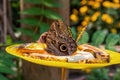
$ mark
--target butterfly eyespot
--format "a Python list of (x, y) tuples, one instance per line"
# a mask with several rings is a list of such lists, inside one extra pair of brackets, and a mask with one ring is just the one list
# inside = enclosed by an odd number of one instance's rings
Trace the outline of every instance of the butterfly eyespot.
[(58, 44), (61, 44), (61, 41), (58, 41)]
[(54, 40), (52, 40), (51, 43), (54, 44), (57, 42)]
[(60, 47), (60, 51), (64, 52), (67, 51), (67, 46), (65, 44), (61, 44)]

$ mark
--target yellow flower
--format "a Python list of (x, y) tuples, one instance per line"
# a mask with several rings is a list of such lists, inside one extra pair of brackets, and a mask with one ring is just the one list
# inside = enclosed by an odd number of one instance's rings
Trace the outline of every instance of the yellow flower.
[(106, 23), (111, 24), (113, 23), (113, 20), (110, 16), (108, 19), (107, 17)]
[(120, 28), (120, 21), (117, 25), (117, 28)]
[(92, 20), (93, 22), (97, 20), (97, 19), (100, 14), (100, 12), (98, 11), (96, 12), (95, 12), (91, 18), (91, 22)]
[(120, 2), (119, 0), (113, 0), (113, 2), (118, 3)]
[(97, 20), (97, 16), (93, 15), (91, 18), (91, 22), (92, 20), (93, 22)]
[(103, 4), (103, 6), (107, 8), (111, 8), (113, 5), (113, 3), (109, 1), (104, 1)]
[(104, 0), (95, 0), (96, 2), (100, 2), (100, 3)]
[(100, 2), (96, 1), (88, 1), (88, 5), (92, 6), (94, 9), (99, 8), (101, 6)]
[(78, 14), (78, 10), (76, 9), (74, 9), (72, 10), (73, 14), (77, 14), (76, 15)]
[(93, 6), (95, 2), (94, 1), (90, 1), (88, 0), (88, 5), (92, 6), (92, 4)]
[(87, 26), (88, 24), (88, 22), (86, 21), (82, 21), (81, 25), (82, 23), (82, 26)]
[(78, 26), (77, 27), (77, 31), (80, 32), (84, 30), (83, 28), (87, 27), (85, 26), (80, 25)]
[(116, 3), (111, 7), (116, 8), (120, 8), (120, 4)]
[(71, 13), (70, 18), (73, 22), (77, 22), (78, 20), (78, 16), (74, 14), (72, 14)]
[(84, 5), (88, 2), (86, 0), (82, 0), (81, 2), (80, 0), (80, 5)]
[(110, 16), (107, 14), (103, 14), (101, 18), (103, 20), (101, 21), (106, 21), (106, 19)]
[(112, 24), (113, 22), (113, 18), (107, 14), (103, 14), (102, 17), (102, 21), (104, 21), (109, 24)]
[(84, 6), (79, 9), (79, 10), (81, 14), (85, 14), (88, 10), (88, 7), (86, 6)]
[(112, 28), (111, 31), (111, 33), (117, 33), (117, 30), (114, 28)]
[(82, 26), (80, 25), (81, 26), (77, 26), (77, 31), (80, 32), (81, 32), (81, 30)]
[(99, 8), (100, 7), (100, 3), (99, 2), (95, 2), (94, 5), (92, 5), (94, 9)]
[(84, 21), (85, 21), (89, 22), (90, 20), (90, 16), (85, 16)]
[(99, 16), (100, 15), (100, 11), (98, 11), (94, 13), (96, 14), (94, 15)]

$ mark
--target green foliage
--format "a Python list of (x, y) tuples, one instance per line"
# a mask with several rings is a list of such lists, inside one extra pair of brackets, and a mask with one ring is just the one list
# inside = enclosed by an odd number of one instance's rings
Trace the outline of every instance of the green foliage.
[(7, 42), (6, 40), (7, 43), (5, 44), (11, 44), (12, 42), (12, 40), (10, 36), (8, 34), (7, 36), (7, 40), (6, 38)]
[(87, 78), (87, 80), (110, 80), (109, 76), (108, 75), (109, 70), (104, 68), (99, 68), (101, 69), (94, 69), (90, 72), (92, 73), (90, 73), (86, 76)]
[(76, 31), (75, 27), (71, 27), (71, 29), (72, 35), (75, 40), (76, 37)]
[(53, 20), (58, 19), (62, 19), (62, 17), (56, 13), (50, 10), (46, 10), (44, 13), (44, 16), (50, 19), (55, 19)]
[(32, 0), (34, 1), (29, 0), (25, 0), (25, 3), (37, 4), (42, 4), (42, 1), (40, 0)]
[(21, 12), (21, 14), (32, 15), (44, 15), (44, 10), (42, 8), (32, 7), (30, 8), (29, 8)]
[[(40, 35), (46, 31), (44, 30), (48, 31), (49, 27), (49, 25), (45, 23), (43, 23), (39, 24), (39, 26), (40, 28), (41, 26), (40, 32), (39, 36)], [(42, 27), (43, 25), (44, 27), (43, 29)]]
[[(84, 32), (81, 38), (78, 42), (78, 44), (83, 44), (88, 43), (89, 39), (89, 34), (86, 32)], [(77, 36), (76, 33), (77, 33), (75, 27), (71, 27), (72, 35), (75, 40)]]
[[(105, 48), (111, 50), (115, 51), (115, 45), (120, 44), (120, 34), (119, 36), (117, 35), (119, 33), (120, 25), (119, 26), (120, 22), (120, 15), (119, 17), (120, 10), (119, 12), (120, 7), (114, 6), (116, 3), (119, 4), (119, 2), (115, 2), (115, 0), (104, 0), (100, 1), (100, 0), (98, 1), (94, 0), (90, 1), (92, 0), (72, 0), (71, 3), (71, 7), (70, 20), (71, 25), (77, 27), (77, 28), (79, 32), (80, 27), (87, 26), (88, 26), (89, 32), (92, 35), (88, 35), (90, 36), (90, 39), (88, 43), (89, 43), (94, 46), (98, 47), (102, 44), (105, 44)], [(106, 34), (104, 31), (101, 30), (106, 30), (107, 32), (111, 32)], [(113, 35), (110, 34), (110, 33), (117, 33)], [(95, 33), (94, 30), (97, 30)], [(86, 37), (87, 39), (87, 36)], [(82, 41), (82, 38), (81, 39)]]
[(58, 1), (55, 2), (54, 0), (42, 0), (42, 2), (45, 6), (50, 7), (61, 7), (62, 5), (58, 3)]
[(50, 19), (58, 19), (62, 18), (62, 17), (53, 11), (46, 9), (35, 7), (31, 7), (33, 8), (29, 8), (21, 12), (22, 14), (31, 15), (35, 15), (33, 16), (37, 15), (40, 15)]
[(119, 42), (120, 38), (120, 36), (116, 34), (112, 34), (112, 33), (108, 35), (106, 41), (106, 47), (105, 45), (106, 49), (109, 49), (115, 51), (115, 46), (114, 48), (115, 44), (117, 44)]
[[(40, 7), (37, 6), (36, 8), (36, 6), (28, 8), (21, 12), (21, 14), (25, 15), (29, 15), (33, 17), (26, 18), (19, 20), (19, 22), (29, 25), (29, 28), (25, 29), (17, 29), (20, 31), (24, 34), (25, 34), (32, 37), (32, 39), (36, 40), (41, 34), (49, 29), (49, 24), (44, 21), (44, 19), (50, 20), (49, 19), (55, 20), (58, 19), (62, 19), (62, 17), (57, 13), (49, 9), (48, 7), (55, 8), (61, 7), (61, 3), (60, 5), (59, 3), (54, 1), (55, 0), (33, 0), (35, 1), (29, 0), (24, 0), (26, 4), (31, 4), (40, 5)], [(32, 33), (34, 34), (31, 34)]]
[(0, 75), (0, 80), (8, 80), (8, 78), (7, 78), (1, 74)]
[(120, 68), (117, 68), (116, 72), (113, 77), (113, 80), (120, 80)]
[(99, 47), (99, 45), (103, 43), (104, 40), (106, 35), (103, 31), (99, 30), (95, 32), (92, 37), (92, 43), (91, 44), (95, 46)]
[(41, 5), (40, 4), (45, 6), (48, 7), (61, 7), (63, 5), (59, 4), (56, 0), (56, 2), (53, 0), (32, 0), (34, 1), (29, 0), (25, 0), (25, 3), (37, 4)]
[(108, 35), (106, 40), (106, 44), (109, 45), (114, 45), (118, 42), (120, 37), (118, 37), (120, 36), (116, 34), (112, 34), (112, 33)]
[(8, 79), (5, 75), (5, 74), (9, 75), (7, 74), (15, 76), (16, 72), (11, 68), (16, 67), (15, 63), (13, 63), (13, 59), (16, 58), (8, 54), (2, 50), (0, 52), (0, 80), (8, 80)]
[(89, 40), (89, 36), (87, 32), (84, 32), (84, 33), (81, 38), (78, 42), (78, 44), (84, 44), (88, 42)]
[[(20, 28), (19, 30), (23, 33), (27, 35), (28, 36), (29, 36), (33, 37), (34, 35), (34, 34), (33, 30), (25, 28)], [(32, 34), (31, 35), (31, 33), (32, 33)]]
[[(89, 42), (90, 40), (89, 41), (90, 37), (89, 39), (90, 36), (86, 31), (78, 42), (78, 44), (82, 44), (89, 43), (94, 46), (98, 47), (102, 44), (104, 43), (105, 44), (105, 48), (111, 50), (116, 51), (115, 46), (120, 40), (120, 36), (117, 34), (111, 34), (113, 33), (109, 34), (111, 33), (107, 34), (102, 30), (97, 30), (99, 31), (94, 32), (92, 36), (91, 37), (91, 42)], [(76, 33), (75, 35), (76, 32), (74, 28), (73, 27), (72, 32), (73, 32), (75, 37), (76, 37)], [(106, 36), (107, 36), (107, 37), (106, 38)]]
[(15, 72), (12, 70), (7, 66), (1, 63), (0, 66), (0, 73), (13, 74)]
[(24, 19), (18, 20), (19, 22), (32, 26), (38, 26), (39, 22), (39, 20), (38, 19), (26, 18)]
[[(119, 43), (120, 46), (120, 40), (119, 38), (118, 44)], [(119, 36), (120, 38), (120, 33), (119, 32)]]

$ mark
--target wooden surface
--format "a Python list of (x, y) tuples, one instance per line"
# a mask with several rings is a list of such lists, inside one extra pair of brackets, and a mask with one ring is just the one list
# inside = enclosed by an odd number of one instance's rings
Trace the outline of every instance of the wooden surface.
[(23, 61), (24, 66), (23, 67), (23, 71), (24, 79), (27, 80), (60, 80), (61, 71), (60, 68), (49, 67), (35, 64), (31, 63), (32, 62)]

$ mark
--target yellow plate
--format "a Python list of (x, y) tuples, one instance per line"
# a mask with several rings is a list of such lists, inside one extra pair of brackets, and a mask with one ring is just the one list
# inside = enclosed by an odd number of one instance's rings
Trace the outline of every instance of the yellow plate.
[(73, 63), (63, 62), (49, 61), (39, 59), (35, 59), (33, 58), (27, 57), (20, 55), (20, 54), (17, 50), (16, 52), (16, 47), (22, 44), (16, 44), (14, 45), (8, 46), (6, 49), (6, 50), (8, 53), (21, 58), (30, 62), (31, 62), (42, 65), (51, 66), (56, 67), (60, 67), (72, 69), (78, 69), (93, 68), (97, 68), (111, 65), (115, 64), (119, 64), (120, 62), (120, 53), (115, 52), (108, 50), (105, 51), (109, 54), (110, 54), (110, 62), (108, 63), (93, 63), (89, 64), (79, 63)]

